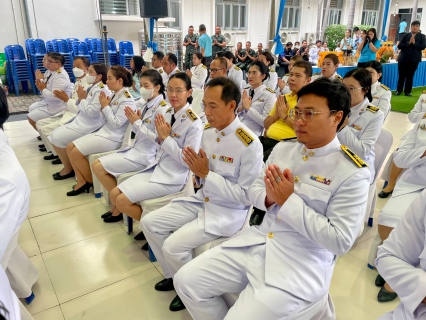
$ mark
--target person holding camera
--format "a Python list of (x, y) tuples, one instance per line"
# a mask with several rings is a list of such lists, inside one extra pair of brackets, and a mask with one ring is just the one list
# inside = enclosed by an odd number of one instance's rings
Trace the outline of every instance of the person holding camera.
[(375, 28), (370, 28), (366, 33), (365, 30), (362, 31), (361, 36), (363, 40), (358, 46), (358, 50), (360, 54), (358, 61), (358, 68), (363, 68), (369, 61), (376, 60), (376, 53), (381, 46), (380, 40), (377, 39), (377, 34)]

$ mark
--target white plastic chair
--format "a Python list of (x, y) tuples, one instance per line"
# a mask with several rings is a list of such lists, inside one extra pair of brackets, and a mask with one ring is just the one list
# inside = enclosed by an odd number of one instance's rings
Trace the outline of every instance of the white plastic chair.
[(192, 94), (193, 100), (191, 106), (193, 110), (197, 115), (201, 116), (202, 113), (204, 113), (201, 106), (204, 95), (204, 90), (197, 88), (193, 88), (193, 90)]

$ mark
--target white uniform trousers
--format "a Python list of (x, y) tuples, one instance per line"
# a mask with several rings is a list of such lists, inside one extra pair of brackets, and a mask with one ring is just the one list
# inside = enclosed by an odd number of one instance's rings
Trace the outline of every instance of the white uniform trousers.
[(51, 117), (37, 121), (36, 126), (37, 130), (38, 130), (43, 143), (44, 144), (47, 151), (51, 152), (55, 155), (57, 155), (54, 149), (52, 144), (48, 138), (48, 137), (52, 131), (59, 127), (59, 122), (61, 119), (63, 115), (62, 114), (60, 115)]
[[(265, 284), (265, 262), (266, 244), (248, 247), (238, 248), (225, 248), (219, 246), (205, 252), (180, 269), (174, 279), (174, 286), (176, 291), (194, 320), (227, 320), (292, 319), (302, 311), (314, 304), (283, 290)], [(238, 300), (230, 310), (221, 296), (225, 293), (237, 293), (241, 292)], [(305, 319), (313, 319), (308, 317)]]
[[(34, 103), (29, 107), (28, 118), (32, 119), (35, 123), (43, 119), (51, 117), (55, 115), (60, 112), (65, 111), (63, 110), (67, 108), (65, 102), (62, 107), (60, 109), (53, 111), (48, 111), (46, 107), (47, 107), (47, 103), (43, 100)], [(44, 107), (43, 110), (39, 108)]]
[(173, 278), (176, 273), (180, 268), (193, 259), (193, 249), (219, 238), (220, 236), (205, 232), (204, 225), (198, 218), (199, 213), (205, 210), (202, 203), (195, 203), (183, 201), (177, 201), (171, 203), (160, 209), (150, 213), (142, 218), (141, 222), (142, 230), (164, 273), (166, 278)]

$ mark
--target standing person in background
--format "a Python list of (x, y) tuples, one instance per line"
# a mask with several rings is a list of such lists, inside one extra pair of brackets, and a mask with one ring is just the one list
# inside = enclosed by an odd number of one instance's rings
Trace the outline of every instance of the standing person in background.
[(400, 40), (397, 48), (401, 50), (398, 59), (398, 67), (399, 75), (396, 95), (400, 95), (404, 88), (405, 95), (410, 97), (413, 84), (413, 78), (422, 57), (422, 52), (426, 47), (426, 40), (425, 35), (420, 32), (420, 22), (416, 20), (411, 23), (411, 32), (404, 35)]
[(236, 51), (235, 53), (236, 61), (235, 63), (237, 67), (241, 68), (244, 64), (245, 49), (242, 48), (242, 43), (238, 41)]
[(367, 34), (364, 39), (358, 46), (358, 51), (360, 52), (360, 56), (358, 60), (358, 68), (363, 68), (370, 61), (376, 60), (376, 53), (381, 46), (381, 42), (377, 39), (376, 28), (372, 28), (368, 30)]
[(309, 60), (313, 66), (317, 66), (318, 62), (319, 54), (319, 52), (323, 51), (322, 48), (322, 44), (321, 40), (317, 40), (316, 42), (316, 46), (311, 48), (309, 51)]
[(206, 33), (206, 27), (204, 24), (200, 24), (199, 29), (199, 33), (200, 35), (198, 39), (198, 43), (200, 50), (201, 54), (205, 57), (206, 61), (206, 66), (209, 67), (212, 60), (212, 39)]
[(214, 57), (216, 54), (217, 53), (222, 51), (225, 50), (226, 46), (226, 41), (223, 35), (221, 35), (221, 30), (220, 26), (216, 26), (215, 29), (215, 35), (211, 36), (212, 44), (212, 56)]
[(140, 78), (142, 73), (142, 69), (145, 65), (146, 64), (144, 60), (141, 56), (133, 56), (130, 62), (131, 72), (133, 80), (132, 86), (129, 89), (129, 91), (135, 100), (139, 100), (141, 96), (140, 93)]
[(359, 28), (358, 27), (354, 27), (353, 32), (352, 46), (354, 50), (357, 50), (358, 46), (363, 40), (361, 36), (361, 32)]
[(340, 42), (340, 47), (343, 53), (343, 54), (348, 56), (352, 54), (352, 46), (351, 31), (352, 30), (348, 29), (345, 31), (345, 35), (344, 37)]
[(192, 60), (193, 59), (193, 55), (196, 51), (196, 45), (197, 37), (194, 33), (194, 28), (191, 24), (188, 29), (188, 34), (185, 36), (183, 46), (187, 47), (186, 48), (185, 55), (185, 69), (191, 69), (193, 65)]
[(305, 61), (309, 61), (309, 50), (306, 39), (305, 41), (304, 39), (302, 42), (302, 45), (299, 50), (297, 54), (299, 54), (302, 58)]
[(398, 40), (401, 41), (402, 37), (406, 34), (406, 30), (407, 24), (406, 19), (402, 19), (404, 20), (401, 22), (400, 21), (399, 28), (399, 35)]

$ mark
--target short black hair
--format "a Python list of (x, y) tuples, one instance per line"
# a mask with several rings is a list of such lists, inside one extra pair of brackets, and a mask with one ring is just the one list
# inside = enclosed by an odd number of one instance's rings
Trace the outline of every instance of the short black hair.
[(234, 108), (237, 108), (241, 100), (241, 93), (240, 88), (236, 85), (234, 81), (228, 78), (224, 77), (217, 77), (219, 78), (211, 79), (206, 85), (206, 89), (216, 87), (221, 85), (222, 89), (221, 100), (225, 102), (226, 104), (232, 101), (236, 101), (236, 107)]
[(194, 28), (191, 24), (189, 27), (190, 28)]
[(415, 20), (411, 22), (411, 26), (415, 25), (419, 25), (420, 27), (420, 21), (419, 20)]
[(403, 19), (403, 21), (406, 21), (406, 19)]
[(91, 67), (92, 65), (97, 75), (102, 75), (102, 80), (101, 78), (102, 83), (106, 84), (107, 79), (107, 75), (108, 69), (106, 65), (102, 63), (95, 62), (91, 63)]
[(178, 63), (178, 61), (176, 55), (172, 53), (167, 53), (166, 56), (169, 62), (171, 62), (175, 64), (176, 66)]
[(269, 67), (272, 67), (274, 64), (275, 63), (274, 58), (270, 52), (268, 51), (267, 51), (260, 53), (259, 56), (261, 55), (265, 56), (266, 59), (269, 63)]
[(164, 53), (161, 51), (157, 51), (152, 54), (155, 56), (160, 60), (162, 60), (164, 57)]
[(90, 66), (90, 62), (88, 58), (81, 56), (76, 56), (75, 55), (74, 60), (79, 59), (81, 60), (84, 66), (88, 68)]
[(220, 67), (226, 70), (227, 68), (227, 63), (226, 59), (222, 57), (217, 57), (219, 58), (216, 58), (212, 61), (216, 61), (215, 60), (219, 62)]
[[(168, 81), (169, 84), (171, 80), (175, 78), (184, 81), (186, 90), (188, 90), (188, 91), (192, 89), (191, 79), (187, 74), (183, 72), (173, 74), (169, 79), (169, 83)], [(193, 99), (192, 94), (191, 96), (187, 98), (187, 102), (190, 104), (192, 104)]]
[(307, 78), (312, 77), (313, 71), (312, 66), (310, 63), (310, 62), (303, 60), (299, 60), (293, 65), (293, 69), (295, 67), (299, 67), (304, 69), (304, 72)]
[(236, 61), (234, 54), (230, 51), (223, 51), (223, 58), (226, 58), (232, 61), (232, 63), (235, 63)]
[(0, 86), (0, 129), (3, 129), (3, 125), (9, 117), (10, 114), (9, 111), (8, 103), (6, 95), (3, 89), (4, 88)]
[(303, 87), (298, 91), (297, 96), (298, 101), (304, 95), (312, 94), (317, 96), (326, 98), (329, 110), (343, 111), (343, 115), (342, 120), (338, 125), (337, 130), (339, 130), (346, 118), (350, 112), (351, 102), (351, 98), (350, 93), (348, 89), (344, 84), (339, 81), (335, 80), (330, 80), (326, 78), (319, 78), (319, 79)]
[(371, 92), (372, 79), (371, 75), (369, 71), (363, 68), (358, 68), (352, 70), (345, 74), (344, 78), (343, 79), (351, 77), (358, 81), (361, 87), (367, 90), (367, 93), (366, 91), (365, 96), (370, 102), (373, 100)]
[(206, 30), (206, 26), (204, 24), (200, 24), (199, 27), (199, 31), (205, 31)]
[(383, 75), (383, 69), (382, 65), (379, 61), (374, 60), (367, 62), (367, 64), (363, 67), (366, 68), (370, 68), (374, 69), (377, 73), (382, 73)]
[[(264, 80), (268, 79), (270, 75), (269, 76), (269, 71), (268, 66), (267, 66), (261, 61), (257, 60), (255, 61), (249, 65), (249, 68), (253, 66), (257, 66), (258, 67), (260, 72), (262, 75), (265, 74), (265, 78)], [(275, 89), (274, 87), (273, 89)]]
[(65, 59), (63, 55), (57, 52), (49, 52), (48, 51), (47, 56), (51, 58), (56, 62), (60, 63), (62, 67), (65, 63)]
[(322, 43), (322, 41), (321, 40), (317, 40), (315, 44)]
[(354, 27), (353, 30), (353, 32), (356, 32), (360, 30), (358, 27)]

